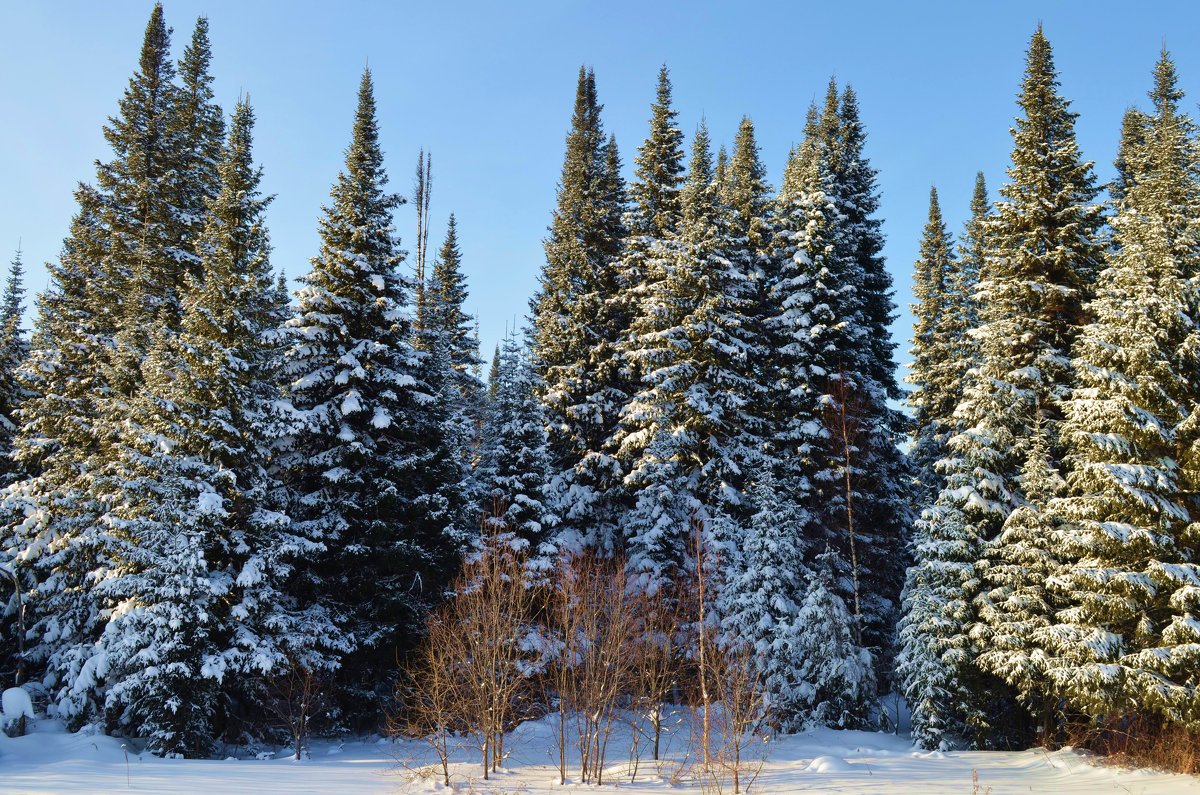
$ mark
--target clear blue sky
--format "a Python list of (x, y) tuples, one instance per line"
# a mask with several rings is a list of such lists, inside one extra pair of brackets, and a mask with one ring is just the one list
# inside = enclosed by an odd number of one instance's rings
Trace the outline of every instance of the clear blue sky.
[[(367, 63), (375, 73), (385, 150), (394, 189), (409, 194), (418, 147), (433, 151), (432, 242), (440, 243), (446, 215), (457, 212), (470, 291), (468, 310), (480, 317), (485, 357), (513, 320), (523, 319), (542, 259), (541, 243), (550, 216), (579, 65), (594, 66), (607, 129), (616, 133), (628, 169), (646, 130), (657, 67), (670, 65), (681, 126), (689, 136), (703, 114), (717, 141), (730, 141), (743, 113), (753, 117), (772, 179), (777, 185), (789, 147), (800, 136), (806, 108), (833, 74), (857, 89), (869, 135), (868, 153), (879, 174), (889, 263), (902, 313), (895, 329), (903, 362), (909, 334), (910, 277), (931, 184), (936, 184), (953, 231), (961, 229), (976, 170), (984, 169), (994, 198), (1008, 164), (1011, 126), (1025, 47), (1039, 19), (1053, 44), (1065, 94), (1074, 104), (1082, 147), (1103, 180), (1110, 177), (1122, 113), (1130, 104), (1144, 104), (1153, 64), (1164, 40), (1177, 60), (1189, 107), (1200, 97), (1200, 55), (1195, 46), (1200, 3), (1089, 2), (773, 3), (548, 0), (538, 3), (165, 0), (165, 13), (179, 54), (198, 14), (210, 19), (218, 100), (228, 109), (246, 91), (257, 111), (256, 145), (268, 192), (278, 195), (268, 214), (275, 266), (299, 276), (317, 249), (316, 220), (348, 144), (358, 77)], [(7, 261), (21, 238), (33, 292), (46, 285), (41, 263), (56, 256), (72, 215), (74, 183), (94, 178), (93, 160), (110, 156), (100, 132), (135, 65), (151, 2), (73, 2), (0, 0), (4, 21), (0, 61), (0, 260)], [(396, 221), (406, 247), (411, 248), (415, 213), (405, 206)]]

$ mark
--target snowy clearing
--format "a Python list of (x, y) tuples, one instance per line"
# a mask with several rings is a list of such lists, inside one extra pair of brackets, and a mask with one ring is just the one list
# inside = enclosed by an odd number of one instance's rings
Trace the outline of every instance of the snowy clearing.
[[(127, 766), (121, 739), (84, 733), (68, 734), (56, 722), (40, 721), (31, 735), (14, 739), (0, 736), (0, 791), (10, 795), (137, 792), (236, 795), (240, 793), (447, 793), (436, 777), (411, 766), (433, 761), (422, 744), (405, 741), (315, 742), (310, 759), (232, 760), (219, 761), (169, 760), (130, 753)], [(1200, 792), (1199, 778), (1150, 771), (1113, 769), (1075, 751), (925, 753), (914, 750), (906, 738), (886, 734), (822, 729), (777, 741), (750, 792), (765, 795), (806, 792), (837, 793), (978, 793), (1053, 793), (1159, 795)], [(466, 748), (456, 754), (454, 791), (465, 793), (560, 793), (551, 757), (555, 754), (550, 723), (543, 721), (522, 725), (509, 740), (514, 752), (507, 770), (484, 783)], [(660, 793), (699, 794), (698, 784), (671, 780), (687, 740), (676, 738), (661, 769), (643, 759), (638, 783), (620, 782), (617, 787), (568, 786), (567, 790), (617, 790), (634, 795)], [(610, 773), (615, 783), (627, 767), (623, 754), (614, 752)], [(627, 750), (618, 734), (611, 747)], [(978, 772), (978, 790), (973, 790), (972, 771)], [(398, 760), (407, 756), (408, 769)]]

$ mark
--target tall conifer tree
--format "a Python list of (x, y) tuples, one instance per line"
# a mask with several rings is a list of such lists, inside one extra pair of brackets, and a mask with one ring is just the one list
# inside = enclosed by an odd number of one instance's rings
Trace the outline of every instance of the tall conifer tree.
[(741, 502), (749, 471), (761, 446), (762, 422), (751, 411), (762, 403), (754, 366), (764, 349), (749, 319), (754, 308), (754, 285), (748, 248), (732, 236), (733, 216), (721, 203), (714, 178), (707, 130), (702, 124), (696, 135), (675, 239), (658, 278), (648, 285), (623, 351), (631, 366), (643, 374), (642, 387), (626, 406), (615, 442), (629, 469), (625, 479), (635, 502), (623, 525), (631, 566), (651, 594), (682, 572), (693, 518), (705, 521), (712, 531), (751, 514)]
[[(955, 416), (965, 430), (950, 440), (950, 453), (941, 465), (946, 482), (936, 502), (917, 525), (916, 568), (909, 573), (902, 672), (907, 690), (923, 688), (922, 681), (970, 682), (974, 666), (965, 639), (976, 619), (974, 610), (963, 607), (974, 600), (980, 588), (976, 566), (987, 544), (994, 544), (1009, 513), (1026, 502), (1019, 478), (1034, 449), (1036, 427), (1045, 435), (1051, 471), (1061, 466), (1061, 405), (1069, 390), (1071, 349), (1101, 256), (1100, 208), (1092, 203), (1096, 193), (1091, 164), (1081, 160), (1074, 133), (1075, 115), (1059, 92), (1050, 44), (1039, 27), (1032, 39), (1018, 104), (1022, 112), (1014, 128), (1013, 162), (996, 217), (987, 224), (986, 254), (980, 286), (979, 364), (971, 373)], [(933, 695), (914, 706), (914, 732), (927, 744), (961, 726), (1009, 719), (1012, 709), (998, 690), (1000, 701), (965, 705), (959, 693)], [(979, 699), (990, 700), (987, 686), (973, 687)], [(1003, 557), (1003, 552), (987, 551), (988, 557)]]
[(296, 498), (291, 507), (299, 535), (324, 543), (328, 551), (301, 575), (310, 579), (309, 598), (338, 617), (341, 641), (357, 649), (343, 664), (348, 695), (365, 719), (379, 703), (373, 691), (387, 692), (397, 646), (407, 646), (429, 600), (436, 598), (456, 556), (450, 531), (454, 514), (446, 493), (447, 484), (456, 484), (457, 465), (446, 449), (427, 386), (421, 380), (423, 360), (410, 344), (410, 319), (406, 311), (408, 285), (398, 270), (401, 255), (393, 230), (392, 211), (402, 200), (387, 191), (371, 73), (365, 70), (359, 87), (352, 141), (320, 222), (321, 248), (298, 294), (297, 316), (288, 324), (294, 339), (285, 357), (292, 399), (302, 418), (284, 459)]
[(1126, 139), (1123, 153), (1126, 176), (1112, 223), (1114, 246), (1088, 310), (1093, 320), (1079, 335), (1073, 365), (1075, 388), (1066, 404), (1061, 439), (1069, 464), (1068, 495), (1053, 506), (1066, 527), (1056, 541), (1065, 548), (1067, 566), (1048, 583), (1061, 608), (1037, 639), (1048, 648), (1050, 687), (1071, 707), (1096, 717), (1145, 710), (1170, 720), (1195, 720), (1194, 674), (1200, 659), (1197, 588), (1200, 576), (1189, 501), (1195, 484), (1187, 472), (1196, 438), (1188, 423), (1200, 394), (1195, 276), (1200, 272), (1200, 242), (1196, 222), (1200, 210), (1196, 126), (1183, 111), (1174, 63), (1165, 50), (1154, 71), (1153, 108), (1137, 140)]
[(952, 416), (957, 403), (960, 373), (954, 367), (954, 348), (961, 343), (960, 338), (946, 335), (954, 311), (951, 281), (957, 268), (952, 239), (943, 220), (936, 188), (931, 188), (929, 212), (913, 277), (913, 292), (917, 302), (912, 308), (915, 319), (912, 354), (913, 362), (908, 380), (914, 387), (907, 401), (914, 412), (914, 439), (911, 456), (925, 490), (920, 501), (929, 500), (939, 484), (933, 465), (945, 455), (947, 438), (954, 432)]
[(609, 550), (614, 549), (617, 506), (618, 465), (605, 446), (628, 394), (628, 384), (615, 348), (627, 324), (613, 298), (618, 292), (618, 261), (624, 233), (621, 221), (625, 187), (619, 173), (620, 159), (614, 139), (604, 139), (594, 73), (581, 67), (555, 209), (545, 247), (546, 258), (538, 291), (531, 302), (533, 365), (538, 376), (540, 396), (545, 406), (552, 472), (549, 500), (563, 520), (559, 541), (568, 546), (586, 544)]

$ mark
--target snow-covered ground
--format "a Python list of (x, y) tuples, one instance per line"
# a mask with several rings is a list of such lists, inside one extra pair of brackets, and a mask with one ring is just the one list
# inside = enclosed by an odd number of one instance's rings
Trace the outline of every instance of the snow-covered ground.
[[(423, 775), (421, 766), (431, 761), (420, 743), (380, 741), (315, 742), (310, 759), (298, 762), (289, 759), (205, 761), (166, 760), (125, 752), (120, 739), (83, 733), (68, 734), (56, 723), (41, 721), (29, 736), (13, 739), (0, 736), (0, 791), (8, 795), (31, 793), (211, 793), (215, 795), (290, 793), (447, 793), (436, 777)], [(876, 733), (821, 730), (775, 741), (750, 793), (887, 793), (891, 795), (948, 793), (1006, 795), (1013, 793), (1055, 793), (1149, 795), (1200, 793), (1199, 778), (1155, 772), (1114, 769), (1074, 751), (927, 753), (914, 751), (905, 738)], [(481, 795), (492, 793), (562, 793), (549, 757), (554, 753), (549, 722), (522, 725), (507, 743), (514, 751), (507, 770), (484, 783), (466, 748), (456, 755), (457, 792)], [(638, 783), (621, 782), (615, 790), (633, 795), (699, 794), (697, 785), (672, 779), (685, 741), (676, 740), (660, 770), (643, 759)], [(616, 784), (625, 768), (627, 750), (616, 736), (609, 779)], [(571, 786), (566, 791), (594, 788)]]

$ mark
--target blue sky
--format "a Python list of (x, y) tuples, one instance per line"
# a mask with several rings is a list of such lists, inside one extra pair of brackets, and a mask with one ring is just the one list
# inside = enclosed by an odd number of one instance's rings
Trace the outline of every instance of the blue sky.
[[(870, 137), (867, 152), (880, 174), (886, 250), (902, 315), (894, 327), (903, 361), (909, 333), (910, 275), (933, 183), (955, 232), (962, 226), (976, 170), (984, 170), (994, 199), (1008, 163), (1016, 95), (1028, 38), (1041, 20), (1054, 47), (1065, 95), (1073, 101), (1084, 156), (1096, 161), (1100, 179), (1110, 178), (1122, 112), (1131, 104), (1144, 104), (1152, 66), (1164, 41), (1176, 57), (1189, 106), (1200, 97), (1200, 55), (1194, 46), (1200, 3), (1153, 3), (1136, 9), (1127, 2), (760, 3), (654, 2), (359, 2), (166, 0), (165, 13), (179, 54), (198, 14), (210, 19), (218, 100), (228, 109), (246, 91), (257, 111), (256, 145), (267, 191), (277, 196), (268, 216), (276, 266), (297, 277), (317, 250), (316, 221), (349, 139), (358, 76), (368, 63), (375, 74), (384, 145), (394, 190), (408, 194), (419, 146), (434, 154), (433, 241), (440, 242), (447, 214), (457, 213), (470, 291), (468, 310), (479, 316), (485, 356), (514, 320), (521, 322), (537, 278), (580, 64), (595, 68), (606, 128), (616, 133), (628, 169), (645, 133), (658, 65), (670, 66), (681, 127), (689, 137), (703, 114), (716, 140), (730, 142), (743, 113), (753, 117), (772, 180), (777, 185), (789, 147), (800, 135), (807, 105), (822, 94), (830, 74), (855, 86)], [(72, 187), (94, 177), (93, 161), (110, 157), (100, 131), (134, 69), (151, 2), (0, 2), (4, 20), (0, 59), (0, 259), (6, 261), (21, 239), (33, 292), (46, 286), (42, 262), (56, 257), (74, 208)], [(411, 206), (397, 212), (397, 230), (410, 248), (416, 219)]]

